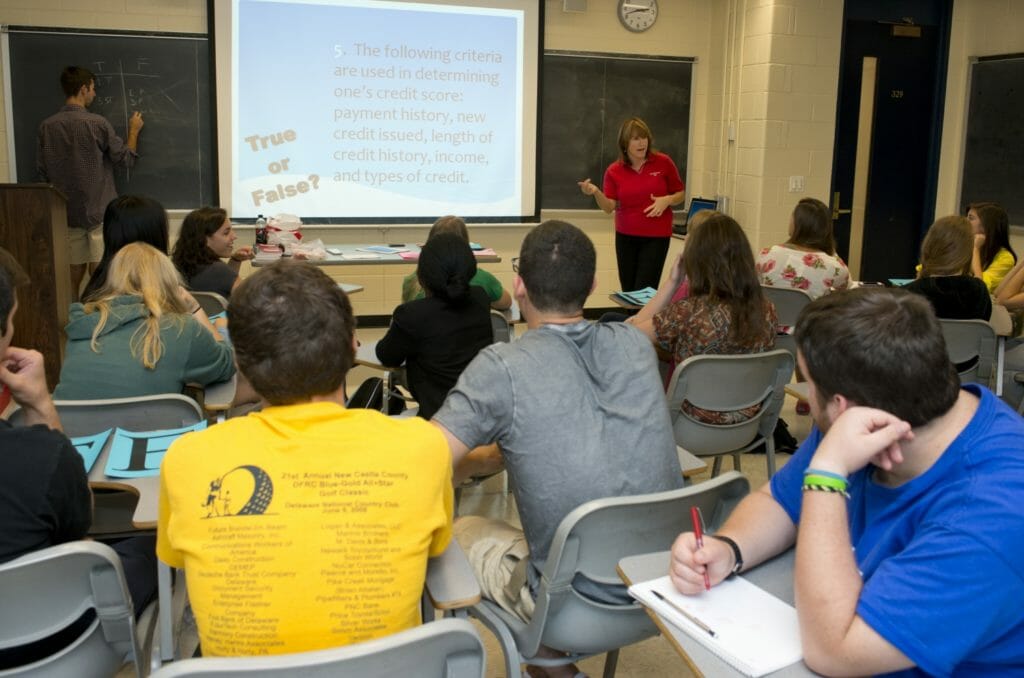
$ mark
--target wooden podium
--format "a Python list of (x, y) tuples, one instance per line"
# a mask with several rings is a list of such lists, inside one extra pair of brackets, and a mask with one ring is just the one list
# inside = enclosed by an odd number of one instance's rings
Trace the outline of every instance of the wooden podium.
[(51, 391), (58, 382), (65, 342), (64, 334), (71, 297), (67, 235), (66, 198), (58, 189), (49, 184), (0, 184), (0, 247), (7, 249), (22, 266), (31, 279), (30, 284), (18, 290), (18, 309), (14, 321), (15, 331), (12, 345), (39, 350), (44, 356), (48, 385)]

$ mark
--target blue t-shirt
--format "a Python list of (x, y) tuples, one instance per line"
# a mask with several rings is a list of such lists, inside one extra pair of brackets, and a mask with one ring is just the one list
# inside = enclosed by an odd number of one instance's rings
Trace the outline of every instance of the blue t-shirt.
[[(856, 611), (867, 624), (916, 663), (918, 669), (892, 675), (987, 676), (1024, 675), (1024, 420), (984, 387), (969, 384), (963, 388), (981, 399), (976, 414), (930, 469), (899, 488), (883, 487), (872, 480), (871, 465), (850, 477), (849, 514), (851, 539), (864, 583)], [(800, 519), (803, 474), (823, 436), (816, 426), (792, 459), (771, 480), (771, 493), (795, 523)]]

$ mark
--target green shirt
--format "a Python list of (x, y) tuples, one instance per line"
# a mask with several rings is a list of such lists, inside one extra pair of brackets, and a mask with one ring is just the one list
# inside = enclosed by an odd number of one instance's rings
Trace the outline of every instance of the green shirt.
[[(486, 270), (478, 268), (476, 273), (470, 281), (470, 284), (483, 288), (487, 295), (490, 302), (494, 303), (501, 299), (504, 290), (499, 280)], [(402, 303), (424, 298), (425, 294), (419, 284), (416, 273), (412, 273), (404, 278), (402, 288)]]

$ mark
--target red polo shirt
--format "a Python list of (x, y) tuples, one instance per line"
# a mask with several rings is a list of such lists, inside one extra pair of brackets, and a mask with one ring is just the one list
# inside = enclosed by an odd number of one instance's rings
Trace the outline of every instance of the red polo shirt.
[(666, 209), (659, 217), (653, 218), (644, 214), (644, 210), (652, 203), (651, 195), (659, 197), (675, 193), (684, 189), (684, 184), (673, 161), (665, 154), (653, 150), (639, 171), (635, 171), (627, 164), (618, 159), (608, 166), (604, 178), (603, 193), (610, 199), (616, 200), (615, 223), (616, 231), (626, 235), (653, 237), (672, 237), (672, 209)]

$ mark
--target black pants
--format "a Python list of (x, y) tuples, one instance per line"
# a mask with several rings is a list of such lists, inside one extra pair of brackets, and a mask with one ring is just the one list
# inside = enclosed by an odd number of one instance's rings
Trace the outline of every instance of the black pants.
[(669, 247), (671, 237), (647, 237), (626, 235), (617, 232), (615, 237), (616, 255), (621, 291), (632, 291), (650, 287), (657, 289)]

